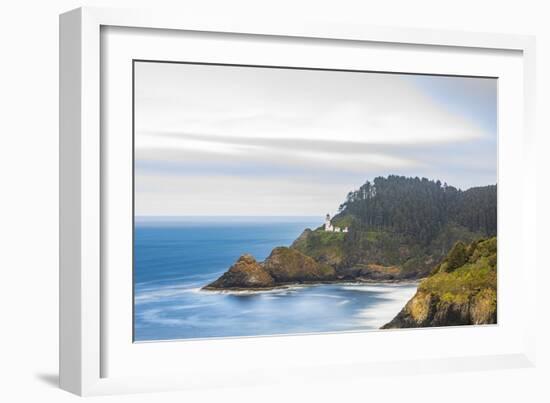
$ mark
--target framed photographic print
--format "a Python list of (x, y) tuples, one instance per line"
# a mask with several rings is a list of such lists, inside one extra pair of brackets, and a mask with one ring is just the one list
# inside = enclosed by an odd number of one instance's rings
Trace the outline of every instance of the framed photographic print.
[(497, 78), (487, 77), (444, 76), (336, 70), (328, 70), (135, 60), (134, 65), (134, 341), (369, 330), (388, 328), (497, 324)]
[(289, 381), (298, 373), (314, 379), (327, 378), (327, 367), (341, 374), (397, 373), (420, 369), (430, 371), (531, 366), (534, 353), (531, 308), (534, 303), (534, 244), (527, 241), (535, 225), (530, 186), (534, 165), (529, 158), (532, 148), (533, 38), (521, 36), (357, 27), (272, 25), (264, 21), (217, 24), (135, 11), (80, 9), (61, 15), (61, 142), (60, 378), (62, 387), (80, 395), (223, 386), (230, 380), (242, 385), (268, 381), (275, 372)]

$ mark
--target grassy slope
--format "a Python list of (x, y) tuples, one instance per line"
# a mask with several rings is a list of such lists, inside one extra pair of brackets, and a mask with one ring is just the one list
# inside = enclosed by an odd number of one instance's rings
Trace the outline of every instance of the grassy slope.
[(338, 266), (343, 260), (345, 255), (344, 250), (344, 233), (326, 232), (323, 230), (317, 230), (313, 231), (308, 231), (303, 234), (293, 243), (292, 247), (298, 250), (304, 254), (311, 257), (317, 261), (328, 264), (332, 266)]
[(487, 240), (470, 244), (465, 250), (464, 263), (458, 267), (453, 267), (451, 259), (453, 252), (458, 248), (462, 248), (461, 244), (457, 243), (453, 249), (442, 263), (436, 267), (433, 274), (424, 280), (419, 286), (419, 291), (428, 292), (438, 296), (443, 301), (453, 303), (464, 303), (470, 299), (482, 290), (487, 290), (495, 295), (495, 304), (496, 302), (497, 268), (497, 242), (496, 238), (491, 238)]

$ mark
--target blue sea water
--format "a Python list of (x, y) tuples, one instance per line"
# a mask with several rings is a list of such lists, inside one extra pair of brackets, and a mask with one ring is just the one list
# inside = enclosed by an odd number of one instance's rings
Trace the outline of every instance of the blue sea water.
[(164, 218), (136, 218), (134, 240), (134, 341), (170, 340), (196, 338), (244, 336), (370, 330), (377, 329), (394, 317), (416, 290), (416, 284), (333, 284), (300, 286), (260, 292), (223, 292), (201, 291), (202, 287), (219, 277), (244, 253), (250, 253), (260, 261), (266, 258), (275, 246), (288, 246), (306, 228), (316, 228), (323, 223), (318, 217), (168, 217)]

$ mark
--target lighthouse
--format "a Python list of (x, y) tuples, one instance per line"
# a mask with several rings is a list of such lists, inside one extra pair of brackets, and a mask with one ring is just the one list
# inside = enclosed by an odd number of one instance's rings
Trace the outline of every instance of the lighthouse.
[(334, 228), (331, 223), (331, 219), (330, 214), (327, 214), (325, 218), (325, 231), (330, 232), (334, 232)]
[(331, 223), (331, 219), (330, 214), (326, 214), (325, 223), (325, 231), (329, 232), (333, 232), (334, 230), (334, 229)]
[(348, 227), (344, 227), (343, 229), (339, 227), (334, 227), (331, 222), (331, 219), (330, 214), (326, 214), (324, 228), (326, 232), (342, 232), (347, 233), (348, 231)]

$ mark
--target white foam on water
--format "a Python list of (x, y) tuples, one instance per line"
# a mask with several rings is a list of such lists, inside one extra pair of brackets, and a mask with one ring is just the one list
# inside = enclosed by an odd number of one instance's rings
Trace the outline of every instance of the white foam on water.
[[(259, 307), (234, 311), (232, 315), (209, 316), (205, 314), (211, 306), (225, 303), (224, 299), (219, 297), (223, 295), (230, 295), (241, 296), (259, 294), (260, 299), (271, 300), (278, 300), (297, 293), (306, 297), (320, 298), (335, 306), (345, 306), (356, 299), (349, 291), (372, 294), (364, 296), (369, 299), (372, 295), (372, 302), (358, 309), (349, 317), (351, 328), (372, 329), (378, 329), (393, 319), (415, 293), (418, 283), (371, 283), (367, 284), (355, 283), (333, 284), (326, 290), (321, 287), (317, 289), (312, 289), (317, 285), (298, 285), (266, 290), (245, 290), (235, 291), (229, 290), (215, 291), (203, 290), (195, 284), (183, 284), (161, 287), (154, 290), (141, 291), (136, 296), (136, 304), (144, 304), (139, 315), (141, 322), (160, 326), (217, 329), (225, 327), (240, 326), (241, 317), (253, 313), (271, 315), (270, 310), (277, 310), (278, 304)], [(334, 287), (343, 290), (348, 291), (347, 295), (332, 295), (329, 290)], [(194, 302), (187, 304), (185, 294), (199, 294)], [(147, 307), (147, 303), (154, 303), (160, 301), (171, 305), (160, 307)], [(178, 303), (178, 298), (183, 298)]]
[(341, 288), (345, 290), (355, 291), (377, 293), (391, 293), (407, 287), (417, 287), (418, 282), (401, 282), (397, 283), (348, 283)]
[(308, 294), (309, 297), (325, 298), (338, 299), (345, 299), (345, 297), (344, 296), (328, 294)]
[(169, 307), (164, 307), (163, 310), (168, 311), (177, 311), (193, 309), (210, 307), (213, 306), (218, 305), (218, 303), (194, 303), (196, 304), (175, 305), (173, 305)]
[(382, 300), (358, 311), (356, 318), (358, 324), (362, 326), (378, 329), (393, 319), (401, 310), (409, 300), (413, 297), (416, 292), (417, 287), (417, 283), (393, 285), (369, 286), (361, 290), (371, 292), (378, 293)]
[(291, 286), (286, 286), (282, 287), (263, 290), (262, 289), (246, 290), (233, 290), (229, 289), (223, 290), (211, 290), (197, 289), (201, 292), (207, 294), (214, 294), (245, 295), (268, 294), (275, 294), (282, 295), (294, 293), (308, 286), (296, 285)]
[(189, 283), (185, 285), (175, 286), (169, 286), (161, 287), (147, 291), (142, 290), (135, 293), (134, 300), (135, 304), (138, 304), (154, 302), (160, 300), (181, 296), (187, 293), (196, 293), (200, 291), (200, 287), (191, 287)]

